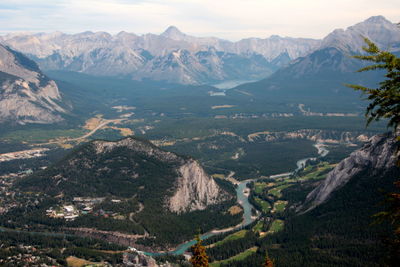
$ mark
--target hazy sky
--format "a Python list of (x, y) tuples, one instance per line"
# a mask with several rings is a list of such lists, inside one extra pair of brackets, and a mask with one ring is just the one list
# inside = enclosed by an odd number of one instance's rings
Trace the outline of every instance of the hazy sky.
[(249, 37), (267, 37), (273, 34), (284, 36), (322, 38), (334, 29), (347, 27), (375, 15), (382, 15), (393, 22), (400, 22), (400, 0), (267, 0), (0, 0), (0, 33), (4, 33), (20, 31), (41, 32), (61, 31), (69, 33), (75, 33), (88, 30), (115, 33), (122, 31), (133, 32), (138, 34), (149, 33), (161, 33), (170, 25), (175, 25), (182, 31), (189, 34), (199, 36), (213, 36), (233, 40)]

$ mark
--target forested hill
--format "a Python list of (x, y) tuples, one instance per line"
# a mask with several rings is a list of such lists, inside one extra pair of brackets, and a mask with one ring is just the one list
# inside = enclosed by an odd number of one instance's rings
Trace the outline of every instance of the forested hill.
[[(101, 203), (93, 206), (93, 212), (86, 215), (82, 214), (73, 222), (65, 225), (80, 227), (94, 227), (98, 229), (124, 232), (130, 234), (143, 234), (146, 230), (151, 240), (145, 245), (175, 244), (190, 239), (199, 227), (207, 231), (216, 228), (221, 228), (238, 224), (241, 220), (241, 213), (232, 216), (227, 210), (236, 203), (236, 198), (234, 188), (216, 181), (207, 174), (195, 159), (179, 156), (174, 153), (163, 150), (144, 140), (132, 137), (128, 137), (117, 141), (106, 141), (98, 140), (90, 142), (79, 147), (58, 163), (19, 181), (15, 186), (20, 190), (28, 195), (34, 193), (38, 196), (35, 211), (44, 220), (39, 223), (53, 225), (52, 219), (45, 217), (46, 209), (68, 205), (82, 201)], [(118, 213), (117, 219), (109, 218), (105, 219), (95, 214), (104, 214), (104, 210), (114, 215)], [(23, 214), (28, 218), (31, 214)], [(16, 219), (17, 223), (22, 219)]]

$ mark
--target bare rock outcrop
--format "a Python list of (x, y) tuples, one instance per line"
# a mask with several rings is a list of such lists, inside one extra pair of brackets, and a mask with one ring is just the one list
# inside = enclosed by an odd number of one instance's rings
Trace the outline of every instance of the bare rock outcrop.
[(259, 132), (253, 133), (248, 135), (248, 141), (251, 142), (259, 141), (260, 140), (269, 142), (278, 140), (299, 139), (306, 139), (311, 141), (318, 142), (336, 144), (348, 144), (356, 142), (366, 142), (372, 134), (363, 132), (337, 131), (330, 130), (310, 129), (301, 129), (296, 131), (268, 132), (270, 131)]
[(163, 264), (157, 264), (156, 260), (150, 256), (145, 255), (142, 253), (124, 253), (123, 256), (123, 262), (124, 266), (139, 267), (145, 267), (143, 266), (152, 267), (172, 267), (174, 266), (167, 262)]
[(64, 119), (60, 116), (68, 111), (60, 104), (62, 99), (56, 83), (43, 75), (35, 63), (27, 58), (23, 55), (4, 46), (0, 45), (0, 123), (8, 121), (19, 124), (34, 123), (40, 123), (44, 124), (58, 122)]
[(207, 206), (227, 200), (228, 195), (222, 191), (213, 179), (207, 175), (203, 168), (199, 164), (196, 160), (189, 160), (179, 168), (180, 176), (177, 181), (176, 190), (173, 196), (168, 201), (169, 209), (173, 212), (181, 213), (182, 212), (198, 210), (203, 210), (207, 208)]

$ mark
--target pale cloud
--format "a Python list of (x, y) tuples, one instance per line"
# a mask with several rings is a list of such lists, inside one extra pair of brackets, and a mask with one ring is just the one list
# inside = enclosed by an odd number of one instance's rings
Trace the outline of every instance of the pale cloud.
[(382, 15), (394, 22), (400, 22), (400, 6), (397, 0), (339, 0), (333, 1), (319, 0), (172, 0), (36, 0), (0, 0), (0, 32), (29, 31), (62, 31), (71, 33), (89, 30), (115, 33), (123, 30), (141, 34), (149, 32), (160, 33), (170, 25), (174, 25), (187, 33), (200, 36), (216, 36), (232, 40), (249, 37), (260, 37), (264, 38), (273, 34), (278, 34), (284, 36), (321, 38), (336, 28), (344, 28), (374, 15)]

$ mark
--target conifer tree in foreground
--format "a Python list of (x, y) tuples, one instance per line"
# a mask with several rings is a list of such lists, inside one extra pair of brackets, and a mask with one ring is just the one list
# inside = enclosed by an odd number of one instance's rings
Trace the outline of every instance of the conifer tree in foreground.
[(268, 253), (266, 253), (265, 260), (263, 267), (274, 267), (273, 261), (269, 258)]
[(365, 61), (373, 62), (374, 64), (362, 68), (357, 72), (361, 72), (373, 70), (382, 70), (386, 71), (385, 76), (386, 79), (380, 82), (378, 88), (370, 88), (359, 85), (346, 85), (363, 93), (370, 101), (366, 111), (367, 125), (373, 121), (377, 121), (381, 119), (388, 119), (388, 127), (393, 127), (395, 135), (400, 123), (400, 58), (396, 57), (394, 54), (387, 51), (382, 51), (372, 42), (369, 39), (365, 38), (366, 46), (362, 48), (368, 55), (358, 55), (353, 57)]
[(194, 267), (209, 267), (208, 258), (205, 247), (202, 245), (202, 241), (200, 237), (200, 234), (198, 234), (197, 236), (196, 234), (196, 239), (197, 243), (191, 247), (191, 251), (193, 255), (190, 260), (190, 262), (193, 266)]
[[(372, 70), (385, 70), (385, 79), (379, 83), (379, 88), (369, 88), (358, 85), (348, 85), (349, 87), (363, 92), (371, 102), (369, 104), (366, 111), (367, 125), (373, 121), (377, 121), (381, 119), (388, 119), (388, 127), (393, 127), (393, 132), (400, 143), (400, 58), (394, 54), (387, 51), (382, 51), (372, 42), (365, 37), (366, 46), (362, 49), (368, 54), (355, 56), (353, 57), (365, 61), (373, 62), (373, 64), (358, 70), (360, 72)], [(394, 226), (394, 231), (390, 246), (391, 254), (389, 261), (389, 266), (399, 266), (400, 256), (400, 180), (394, 183), (397, 192), (388, 193), (385, 202), (387, 209), (374, 215), (378, 222), (387, 221)], [(400, 168), (400, 148), (396, 151), (397, 160), (397, 164)]]

